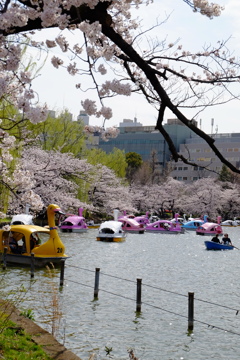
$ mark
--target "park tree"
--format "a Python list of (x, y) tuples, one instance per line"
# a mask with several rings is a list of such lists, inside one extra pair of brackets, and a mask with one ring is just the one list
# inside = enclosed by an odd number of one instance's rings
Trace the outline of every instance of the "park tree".
[[(101, 164), (92, 165), (85, 159), (79, 159), (71, 153), (65, 153), (55, 150), (46, 150), (36, 147), (24, 148), (18, 168), (28, 174), (29, 183), (27, 188), (20, 189), (18, 197), (12, 195), (8, 210), (12, 213), (24, 212), (26, 205), (29, 204), (31, 213), (46, 207), (50, 203), (56, 203), (66, 212), (70, 212), (77, 213), (77, 210), (80, 206), (89, 212), (102, 213), (109, 215), (113, 214), (113, 209), (118, 208), (122, 211), (127, 210), (132, 211), (136, 210), (132, 205), (131, 198), (128, 187), (123, 182), (123, 180), (117, 177), (113, 170)], [(42, 207), (38, 208), (31, 206), (31, 199), (32, 193), (37, 195)]]
[(134, 175), (141, 166), (143, 162), (141, 155), (135, 152), (129, 152), (124, 156), (126, 156), (127, 170), (127, 174), (126, 172), (127, 179), (131, 182), (133, 181)]
[[(237, 181), (238, 175), (233, 173), (233, 172), (228, 169), (226, 165), (223, 165), (220, 173), (218, 179), (221, 181), (226, 183), (230, 182), (232, 183)], [(227, 187), (227, 184), (226, 185)]]
[[(25, 172), (28, 176), (28, 187), (18, 189), (19, 196), (12, 196), (10, 201), (9, 208), (9, 212), (21, 212), (25, 210), (26, 204), (29, 204), (32, 212), (39, 210), (51, 203), (56, 203), (67, 212), (68, 211), (75, 211), (79, 207), (83, 207), (92, 210), (92, 206), (82, 201), (77, 197), (78, 191), (78, 187), (77, 180), (81, 179), (83, 183), (91, 181), (93, 170), (92, 166), (85, 160), (76, 159), (71, 153), (63, 153), (54, 150), (46, 151), (36, 147), (29, 148), (24, 148), (21, 159), (18, 164), (19, 171)], [(32, 206), (31, 198), (32, 194), (36, 194), (39, 199), (41, 206), (37, 207), (38, 208)]]
[(31, 136), (35, 139), (35, 144), (39, 146), (44, 150), (58, 150), (61, 152), (69, 153), (70, 152), (76, 156), (81, 158), (85, 145), (85, 135), (84, 128), (83, 124), (79, 121), (73, 121), (70, 113), (66, 110), (65, 110), (55, 117), (51, 117), (51, 113), (50, 111), (47, 118), (45, 121), (35, 125), (28, 121), (28, 128), (31, 132)]
[(103, 165), (99, 164), (95, 166), (95, 171), (96, 170), (91, 183), (91, 187), (89, 191), (89, 199), (92, 204), (98, 212), (107, 216), (113, 216), (113, 210), (118, 208), (121, 212), (125, 211), (132, 212), (136, 212), (136, 207), (133, 206), (132, 201), (132, 196), (129, 190), (129, 188), (121, 178), (116, 177), (114, 171)]
[(144, 161), (140, 167), (136, 170), (133, 176), (133, 180), (132, 181), (135, 186), (138, 184), (142, 186), (144, 185), (151, 184), (152, 176), (150, 163), (146, 161)]
[(92, 148), (92, 149), (87, 150), (84, 152), (84, 156), (90, 164), (95, 165), (100, 164), (104, 165), (110, 169), (113, 170), (116, 176), (121, 178), (125, 178), (127, 165), (124, 151), (120, 150), (121, 149), (114, 148), (112, 152), (108, 153), (107, 153), (101, 149)]
[[(35, 41), (34, 31), (55, 28), (62, 30), (60, 34), (46, 40), (45, 44), (48, 49), (56, 48), (57, 52), (51, 59), (54, 68), (65, 67), (71, 77), (81, 75), (81, 83), (76, 86), (85, 93), (83, 76), (91, 77), (93, 86), (98, 96), (98, 102), (87, 98), (82, 101), (82, 108), (90, 115), (94, 115), (103, 121), (99, 129), (105, 139), (117, 135), (116, 128), (106, 129), (105, 121), (112, 117), (112, 111), (106, 104), (106, 100), (117, 95), (129, 96), (133, 93), (138, 94), (156, 109), (156, 127), (164, 137), (172, 154), (172, 158), (176, 163), (180, 158), (184, 163), (199, 166), (190, 159), (180, 154), (174, 144), (171, 137), (163, 127), (164, 115), (168, 111), (199, 136), (204, 139), (222, 163), (234, 172), (240, 173), (221, 153), (215, 144), (215, 140), (195, 125), (194, 119), (207, 107), (225, 103), (240, 96), (232, 85), (239, 82), (239, 60), (234, 57), (228, 49), (226, 41), (219, 41), (216, 46), (206, 46), (198, 51), (184, 50), (178, 40), (167, 45), (165, 39), (151, 39), (151, 31), (161, 24), (155, 23), (148, 31), (141, 29), (139, 19), (133, 19), (133, 10), (146, 5), (150, 6), (149, 1), (137, 0), (58, 0), (54, 1), (44, 0), (1, 0), (0, 5), (0, 70), (1, 76), (0, 97), (15, 106), (24, 118), (36, 124), (46, 119), (48, 112), (46, 106), (36, 105), (38, 98), (31, 86), (33, 76), (28, 68), (21, 68), (21, 55), (22, 47), (27, 45), (39, 49), (43, 47), (42, 41)], [(9, 180), (15, 175), (7, 173), (9, 148), (14, 147), (14, 139), (9, 138), (8, 129), (1, 129), (0, 135), (1, 151), (1, 170), (5, 174), (1, 184), (16, 194), (16, 186)], [(199, 13), (211, 19), (221, 14), (222, 9), (219, 5), (200, 0), (182, 0), (186, 5), (191, 7), (195, 13)], [(73, 31), (78, 37), (78, 42), (71, 45), (67, 38)], [(25, 183), (19, 172), (17, 181), (18, 186)], [(65, 58), (69, 54), (69, 63), (63, 60), (60, 55), (61, 50)], [(116, 76), (112, 77), (107, 71), (113, 68)], [(187, 109), (195, 110), (194, 115), (188, 116)], [(87, 126), (88, 133), (97, 130)], [(45, 79), (49, 83), (51, 79)]]

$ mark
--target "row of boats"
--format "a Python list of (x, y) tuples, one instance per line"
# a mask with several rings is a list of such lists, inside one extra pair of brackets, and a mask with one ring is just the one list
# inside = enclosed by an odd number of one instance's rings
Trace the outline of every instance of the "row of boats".
[(79, 233), (84, 232), (93, 227), (98, 227), (96, 238), (99, 241), (116, 242), (125, 241), (127, 233), (141, 234), (148, 232), (163, 234), (182, 234), (186, 231), (196, 231), (196, 235), (209, 235), (213, 236), (216, 234), (222, 235), (223, 231), (220, 217), (219, 216), (216, 223), (208, 222), (206, 216), (202, 219), (191, 219), (183, 223), (177, 213), (173, 220), (163, 220), (149, 217), (149, 213), (136, 217), (125, 213), (119, 216), (119, 210), (114, 210), (114, 220), (104, 222), (100, 224), (88, 223), (83, 216), (83, 209), (79, 209), (78, 215), (68, 214), (62, 221), (56, 220), (54, 215), (58, 214), (59, 220), (63, 214), (59, 206), (52, 204), (47, 207), (47, 216), (48, 226), (42, 226), (34, 225), (31, 215), (27, 214), (22, 214), (13, 216), (11, 223), (4, 226), (0, 229), (0, 257), (3, 262), (5, 261), (9, 264), (31, 265), (33, 262), (35, 266), (44, 266), (51, 263), (57, 265), (69, 258), (65, 253), (65, 247), (59, 235), (60, 232)]
[[(169, 220), (165, 219), (159, 219), (155, 217), (150, 217), (148, 212), (144, 215), (140, 216), (128, 215), (125, 213), (119, 216), (118, 210), (114, 210), (114, 221), (120, 222), (122, 224), (118, 224), (124, 232), (143, 234), (145, 232), (152, 232), (166, 234), (182, 234), (186, 231), (196, 231), (197, 235), (209, 235), (222, 234), (222, 226), (238, 226), (236, 221), (236, 225), (232, 225), (231, 220), (223, 222), (221, 222), (221, 217), (219, 216), (216, 223), (207, 221), (209, 220), (206, 214), (202, 219), (190, 219), (187, 221), (183, 221), (184, 219), (179, 217), (179, 213), (175, 215), (174, 219)], [(69, 215), (59, 226), (60, 231), (65, 232), (84, 232), (93, 227), (100, 227), (100, 230), (104, 231), (103, 229), (107, 226), (116, 228), (116, 224), (111, 221), (108, 221), (101, 224), (88, 223), (83, 216), (83, 209), (79, 209), (78, 215)]]

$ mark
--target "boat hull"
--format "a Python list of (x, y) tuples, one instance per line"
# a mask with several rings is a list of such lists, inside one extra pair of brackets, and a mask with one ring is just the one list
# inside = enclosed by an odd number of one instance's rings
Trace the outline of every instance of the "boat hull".
[(96, 224), (92, 225), (88, 225), (88, 229), (98, 229), (99, 228), (101, 224)]
[(5, 262), (6, 266), (10, 265), (31, 266), (32, 264), (37, 267), (44, 267), (47, 265), (53, 264), (54, 266), (58, 266), (69, 257), (65, 256), (67, 257), (53, 257), (55, 256), (49, 257), (41, 257), (33, 256), (17, 254), (11, 254), (7, 253), (7, 254), (0, 253), (0, 261)]
[(84, 233), (88, 231), (88, 229), (86, 228), (82, 229), (82, 228), (77, 229), (79, 228), (60, 228), (60, 231), (64, 233)]
[(147, 232), (161, 234), (184, 234), (185, 231), (182, 231), (178, 230), (180, 231), (162, 230), (157, 230), (145, 229), (145, 232)]
[(126, 237), (120, 237), (112, 236), (108, 236), (104, 235), (106, 236), (97, 236), (97, 241), (108, 242), (122, 242), (126, 240)]
[(205, 241), (205, 245), (207, 250), (233, 250), (234, 248), (234, 246), (221, 244), (220, 243), (216, 243), (212, 241)]

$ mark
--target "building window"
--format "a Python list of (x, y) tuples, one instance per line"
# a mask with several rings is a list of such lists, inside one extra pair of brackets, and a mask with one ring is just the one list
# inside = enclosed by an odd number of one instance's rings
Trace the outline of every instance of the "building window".
[(182, 170), (182, 167), (178, 167), (178, 170)]
[(198, 177), (193, 177), (193, 181), (199, 180), (198, 179)]
[(187, 177), (183, 177), (183, 181), (187, 181)]
[(232, 152), (234, 150), (230, 148), (231, 149), (227, 149), (228, 152)]
[(182, 177), (178, 177), (177, 180), (182, 181)]
[(240, 150), (238, 148), (234, 148), (234, 152), (238, 152)]
[(188, 167), (184, 167), (183, 170), (188, 170)]
[(196, 171), (198, 170), (198, 167), (196, 166), (195, 165), (193, 170)]

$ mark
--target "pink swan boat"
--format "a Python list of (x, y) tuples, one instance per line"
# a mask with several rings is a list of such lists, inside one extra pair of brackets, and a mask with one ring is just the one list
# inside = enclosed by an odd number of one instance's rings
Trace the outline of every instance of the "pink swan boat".
[(118, 221), (122, 222), (122, 228), (125, 232), (134, 233), (143, 234), (145, 229), (144, 228), (144, 224), (142, 224), (138, 223), (135, 219), (130, 218), (126, 216), (122, 216), (118, 218)]
[(62, 232), (70, 232), (79, 233), (86, 232), (88, 229), (85, 218), (82, 216), (83, 210), (84, 209), (80, 208), (78, 210), (78, 215), (70, 215), (63, 221), (59, 227)]
[(154, 222), (147, 225), (146, 224), (145, 231), (147, 232), (151, 232), (167, 234), (181, 234), (185, 232), (185, 229), (181, 227), (181, 225), (177, 220), (179, 214), (177, 214), (175, 215), (176, 221), (174, 224), (172, 221), (168, 220), (158, 220)]
[(202, 235), (202, 236), (206, 235), (210, 236), (209, 235), (215, 236), (213, 235), (219, 234), (220, 236), (224, 233), (223, 232), (222, 228), (220, 224), (221, 224), (221, 216), (218, 216), (217, 219), (217, 223), (210, 222), (206, 222), (204, 223), (196, 229), (196, 234), (198, 235)]
[(138, 222), (139, 224), (143, 224), (145, 226), (150, 223), (149, 216), (149, 212), (145, 212), (147, 213), (144, 215), (139, 216), (135, 217), (134, 216), (134, 220)]

